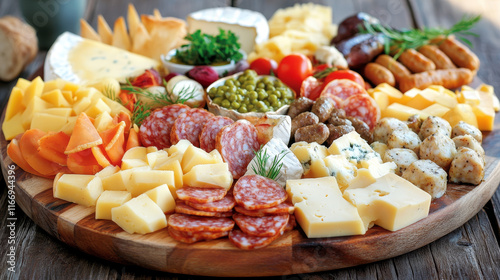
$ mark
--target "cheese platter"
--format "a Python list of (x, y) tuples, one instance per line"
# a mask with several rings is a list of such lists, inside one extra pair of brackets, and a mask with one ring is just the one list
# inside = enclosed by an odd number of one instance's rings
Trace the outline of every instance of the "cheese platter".
[[(399, 118), (413, 125), (401, 109), (390, 108), (389, 103), (411, 105), (420, 115), (419, 127), (439, 110), (423, 111), (428, 105), (449, 106), (440, 116), (455, 127), (473, 119), (471, 126), (489, 125), (488, 130), (493, 130), (492, 118), (481, 116), (480, 101), (495, 94), (485, 85), (480, 85), (476, 77), (474, 82), (459, 90), (455, 99), (437, 97), (439, 93), (456, 95), (439, 84), (413, 91), (414, 95), (391, 95), (398, 90), (381, 83), (367, 93), (361, 86), (339, 80), (361, 92), (363, 108), (368, 101), (370, 114), (364, 115), (352, 105), (351, 96), (344, 96), (326, 82), (313, 82), (323, 91), (308, 113), (322, 119), (316, 127), (329, 125), (333, 108), (326, 115), (319, 110), (326, 103), (333, 102), (347, 110), (348, 118), (342, 117), (355, 127), (331, 140), (332, 128), (322, 139), (307, 131), (300, 135), (302, 127), (288, 116), (281, 121), (232, 118), (218, 128), (211, 145), (203, 146), (207, 137), (184, 135), (186, 128), (201, 135), (214, 116), (211, 112), (174, 103), (165, 81), (167, 106), (153, 111), (138, 122), (136, 105), (110, 98), (109, 85), (100, 85), (101, 92), (68, 82), (46, 82), (68, 102), (44, 90), (40, 93), (45, 102), (65, 104), (72, 100), (72, 110), (80, 113), (63, 120), (60, 134), (39, 132), (49, 126), (30, 119), (42, 115), (48, 121), (46, 110), (54, 109), (52, 105), (43, 105), (42, 111), (27, 115), (33, 108), (8, 105), (2, 116), (4, 132), (0, 140), (2, 149), (2, 170), (5, 176), (15, 168), (18, 204), (28, 216), (51, 235), (82, 251), (110, 261), (176, 273), (212, 276), (265, 276), (304, 273), (349, 267), (394, 257), (424, 246), (457, 228), (477, 213), (492, 196), (500, 181), (498, 159), (484, 154), (490, 140), (486, 134), (483, 154), (467, 148), (479, 170), (471, 181), (449, 165), (457, 151), (452, 140), (453, 152), (447, 166), (434, 157), (432, 163), (444, 169), (444, 192), (439, 192), (433, 187), (426, 189), (416, 181), (397, 173), (396, 168), (411, 169), (398, 162), (389, 162), (376, 147), (395, 148), (399, 143), (370, 146), (376, 136), (382, 108), (382, 118)], [(316, 191), (297, 195), (293, 184), (326, 187), (325, 194), (334, 196), (357, 217), (356, 226), (342, 225), (341, 220), (353, 218), (334, 207), (326, 206), (325, 226), (312, 215), (302, 201), (317, 195)], [(283, 225), (268, 241), (263, 237), (272, 235), (255, 235), (231, 229), (235, 222), (240, 229), (251, 230), (243, 224), (265, 213), (274, 213), (278, 206), (285, 210), (284, 215), (263, 216)], [(243, 98), (257, 91), (252, 74), (247, 79), (231, 81), (206, 95), (232, 102), (226, 107), (237, 110), (241, 105), (231, 100), (238, 97), (219, 92), (219, 88), (242, 82), (237, 94)], [(326, 143), (324, 161), (304, 160), (294, 149), (300, 141)], [(217, 218), (199, 218), (208, 214), (232, 223), (228, 229), (212, 231), (204, 229), (193, 232), (179, 225), (180, 216), (183, 224), (192, 218), (199, 229), (206, 219), (214, 222)], [(405, 184), (421, 201), (404, 215), (404, 205), (397, 205), (398, 194), (390, 188), (398, 188)], [(155, 81), (155, 68), (132, 80), (120, 80), (122, 89), (141, 97), (146, 91), (136, 85), (145, 77)], [(393, 206), (371, 207), (373, 199), (369, 197), (366, 211), (355, 196), (370, 188)], [(203, 211), (204, 204), (225, 200), (227, 192), (236, 203), (235, 212), (230, 212)], [(42, 81), (37, 77), (32, 82), (20, 80), (18, 97), (28, 104), (27, 96), (34, 95)], [(169, 116), (172, 109), (179, 110), (168, 130), (169, 137), (164, 141), (155, 123), (161, 123), (159, 111)], [(108, 196), (113, 190), (129, 196), (108, 210), (107, 218), (101, 218), (104, 200), (115, 201)], [(292, 137), (285, 136), (283, 141), (273, 142), (276, 123), (286, 124)], [(149, 204), (148, 213), (155, 218), (130, 219), (123, 215), (137, 215), (137, 205)], [(288, 98), (273, 82), (263, 82), (262, 87), (267, 89), (266, 97), (272, 95)], [(62, 150), (51, 147), (58, 155), (49, 155), (45, 150), (48, 139), (66, 142)], [(30, 144), (28, 136), (37, 139), (39, 158), (24, 156)], [(219, 192), (224, 189), (222, 197), (202, 200), (192, 193)], [(19, 123), (25, 128), (29, 121), (32, 127), (19, 136), (8, 124)], [(63, 162), (52, 169), (34, 167), (49, 159)], [(288, 160), (267, 165), (266, 147), (267, 151), (282, 159), (288, 156)], [(283, 104), (263, 97), (262, 106), (278, 108)], [(305, 78), (300, 90), (287, 83), (297, 95), (311, 97), (304, 89)], [(248, 184), (255, 185), (257, 178), (261, 187), (254, 199)], [(83, 187), (71, 181), (67, 173), (76, 173)], [(145, 182), (148, 175), (163, 183), (161, 192), (155, 182)], [(339, 162), (352, 171), (351, 175), (338, 171)], [(364, 125), (360, 131), (353, 122), (358, 116)], [(114, 177), (124, 178), (125, 174), (132, 174), (118, 186)], [(416, 152), (421, 159), (426, 158), (419, 138), (420, 152)], [(446, 181), (448, 169), (457, 184)], [(371, 209), (380, 209), (381, 216), (370, 214)], [(477, 98), (465, 95), (474, 90)], [(332, 182), (323, 185), (321, 177)], [(45, 69), (53, 74), (58, 70), (49, 68)], [(241, 103), (254, 108), (242, 98)], [(154, 95), (143, 95), (155, 101)], [(179, 175), (186, 184), (178, 183)], [(234, 187), (226, 183), (234, 179)], [(337, 190), (331, 194), (330, 184)], [(277, 221), (286, 214), (286, 221)], [(201, 123), (193, 125), (191, 118)], [(275, 183), (276, 175), (283, 177)], [(244, 133), (249, 137), (235, 137)], [(66, 99), (72, 89), (72, 98)], [(209, 176), (202, 171), (205, 166)]]

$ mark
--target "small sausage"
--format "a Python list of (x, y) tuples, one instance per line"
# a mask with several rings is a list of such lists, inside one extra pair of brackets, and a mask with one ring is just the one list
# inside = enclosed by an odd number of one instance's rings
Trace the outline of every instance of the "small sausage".
[(298, 129), (305, 126), (316, 124), (319, 122), (318, 116), (311, 112), (304, 112), (292, 119), (291, 130), (291, 134), (294, 135), (297, 129)]
[(418, 51), (428, 58), (432, 61), (433, 61), (436, 66), (436, 69), (452, 69), (456, 68), (456, 67), (448, 56), (436, 46), (434, 45), (424, 45), (419, 48)]
[(394, 77), (398, 83), (403, 77), (411, 75), (411, 72), (403, 65), (390, 56), (385, 54), (381, 54), (383, 55), (379, 55), (375, 61), (375, 63), (379, 64), (384, 67), (388, 69), (394, 76)]
[(319, 122), (325, 122), (330, 116), (332, 112), (335, 108), (335, 101), (331, 98), (327, 96), (321, 96), (315, 101), (313, 106), (312, 107), (311, 111), (318, 116), (319, 120)]
[(366, 78), (372, 82), (375, 86), (384, 83), (386, 83), (394, 87), (396, 82), (394, 74), (386, 68), (381, 65), (377, 63), (369, 63), (365, 66), (364, 73)]
[(287, 113), (290, 117), (292, 119), (299, 115), (301, 113), (306, 111), (310, 111), (314, 103), (314, 101), (306, 97), (298, 97), (300, 98), (296, 99), (291, 103)]
[(315, 124), (303, 127), (297, 129), (294, 135), (296, 143), (297, 142), (304, 141), (309, 143), (316, 142), (319, 144), (321, 144), (325, 142), (329, 136), (329, 130), (327, 126), (323, 123), (317, 123), (319, 124)]
[(349, 133), (355, 130), (353, 126), (351, 125), (342, 125), (336, 126), (332, 124), (327, 124), (327, 126), (329, 130), (329, 136), (326, 141), (326, 143), (329, 147), (331, 145), (333, 141), (339, 138), (344, 135)]
[(370, 131), (370, 128), (365, 122), (358, 118), (354, 117), (347, 117), (348, 120), (351, 121), (352, 125), (358, 134), (365, 140), (370, 144), (373, 140), (373, 135)]
[(345, 125), (352, 125), (352, 122), (349, 120), (345, 118), (341, 118), (335, 115), (333, 115), (328, 119), (328, 123), (334, 125), (334, 126)]
[(411, 71), (415, 73), (419, 73), (422, 72), (436, 69), (436, 65), (429, 59), (422, 54), (413, 49), (407, 49), (399, 56), (398, 60), (404, 65)]
[(439, 44), (439, 49), (445, 53), (453, 62), (455, 64), (459, 67), (470, 69), (472, 71), (478, 70), (480, 66), (480, 62), (478, 57), (466, 46), (454, 38), (453, 36), (450, 36), (445, 39)]
[(440, 85), (446, 88), (454, 89), (462, 86), (471, 83), (473, 78), (473, 74), (471, 70), (466, 68), (458, 68), (456, 69), (443, 69), (427, 71), (410, 75), (406, 77), (399, 82), (399, 87), (402, 92), (405, 92), (413, 88), (424, 89), (432, 85)]

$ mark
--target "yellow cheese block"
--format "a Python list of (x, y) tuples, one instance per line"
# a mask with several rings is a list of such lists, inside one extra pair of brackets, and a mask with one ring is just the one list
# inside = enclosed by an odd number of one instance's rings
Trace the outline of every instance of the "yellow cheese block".
[(346, 189), (343, 196), (356, 207), (363, 222), (366, 230), (374, 224), (378, 225), (390, 231), (396, 231), (420, 220), (427, 216), (430, 208), (431, 196), (427, 193), (401, 177), (393, 173), (389, 173), (384, 176), (377, 179), (375, 183), (363, 188)]
[(62, 92), (66, 91), (70, 91), (72, 94), (73, 95), (80, 89), (80, 85), (78, 84), (66, 81), (65, 81), (64, 85), (62, 89)]
[(145, 193), (148, 197), (154, 201), (162, 210), (165, 213), (173, 213), (176, 205), (175, 200), (167, 184), (164, 184), (157, 187), (146, 192)]
[(147, 162), (147, 151), (146, 147), (137, 146), (128, 150), (127, 150), (122, 158), (122, 162), (121, 169), (123, 170), (141, 167), (149, 167), (148, 163)]
[(384, 110), (390, 103), (389, 98), (387, 94), (381, 91), (373, 91), (371, 95), (377, 104), (379, 106), (380, 110)]
[(356, 176), (350, 183), (346, 189), (363, 188), (375, 183), (377, 179), (389, 173), (394, 173), (397, 166), (394, 162), (381, 163), (375, 159), (371, 159), (371, 160), (363, 162), (363, 168), (359, 168), (357, 171)]
[(73, 92), (68, 90), (62, 90), (61, 92), (63, 96), (68, 103), (72, 105), (74, 102), (73, 96)]
[(175, 187), (174, 175), (173, 171), (165, 170), (158, 170), (134, 169), (131, 174), (130, 179), (126, 187), (133, 197), (136, 197), (143, 193), (160, 185), (165, 184), (171, 187)]
[(105, 190), (100, 196), (97, 201), (96, 206), (95, 219), (101, 219), (112, 220), (111, 209), (122, 205), (131, 199), (131, 194), (126, 191), (115, 191)]
[(44, 94), (52, 91), (58, 89), (61, 91), (66, 83), (67, 82), (61, 79), (55, 79), (53, 80), (45, 81), (43, 90), (42, 95), (44, 95)]
[(171, 192), (174, 199), (177, 199), (176, 190), (183, 187), (183, 176), (182, 168), (179, 161), (177, 160), (167, 160), (169, 161), (165, 162), (159, 166), (155, 166), (155, 170), (169, 170), (174, 172), (174, 186), (169, 186)]
[(208, 153), (202, 149), (194, 146), (190, 145), (185, 151), (182, 158), (181, 165), (184, 174), (189, 172), (194, 166), (202, 164), (208, 164), (219, 163), (223, 161), (219, 154), (212, 154)]
[(409, 117), (416, 114), (419, 115), (420, 119), (424, 120), (429, 116), (420, 110), (414, 109), (414, 108), (397, 103), (394, 103), (389, 105), (386, 109), (382, 111), (382, 118), (387, 117), (393, 117), (398, 119), (402, 121), (407, 121)]
[(145, 193), (128, 201), (122, 205), (111, 209), (112, 216), (112, 220), (127, 232), (131, 234), (135, 233), (144, 234), (156, 231), (167, 226), (167, 222), (166, 217), (161, 208), (150, 198)]
[(104, 112), (106, 112), (111, 113), (111, 109), (103, 100), (99, 98), (99, 99), (92, 101), (92, 102), (89, 107), (88, 106), (85, 112), (89, 117), (95, 118), (100, 114)]
[(310, 179), (288, 180), (286, 184), (286, 190), (291, 198), (295, 208), (295, 217), (308, 238), (319, 238), (341, 236), (364, 234), (366, 231), (360, 216), (356, 208), (342, 197), (342, 194), (334, 177), (321, 177), (323, 178)]
[(380, 143), (382, 142), (374, 141), (376, 142), (372, 142), (370, 145), (374, 151), (378, 153), (379, 154), (382, 159), (384, 155), (386, 150), (388, 149), (387, 145), (384, 143)]
[(23, 78), (19, 78), (16, 83), (15, 87), (16, 87), (22, 90), (22, 91), (26, 90), (26, 89), (31, 83), (32, 82)]
[(474, 106), (476, 107), (472, 107), (473, 113), (475, 114), (477, 122), (478, 128), (479, 129), (483, 131), (492, 131), (494, 127), (495, 112), (493, 108), (489, 107), (479, 106)]
[(67, 122), (67, 118), (63, 116), (61, 116), (50, 114), (37, 112), (33, 116), (33, 120), (32, 118), (30, 129), (39, 129), (45, 132), (57, 132), (61, 130), (65, 125)]
[(442, 117), (445, 114), (451, 109), (438, 103), (435, 103), (424, 109), (422, 111), (425, 115)]
[(71, 116), (73, 112), (72, 108), (68, 108), (70, 107), (66, 108), (50, 108), (40, 111), (41, 113), (45, 113), (53, 115), (61, 116), (66, 118), (67, 119)]
[(58, 175), (54, 181), (53, 194), (55, 198), (58, 198), (75, 203), (85, 206), (94, 206), (98, 198), (103, 191), (102, 183), (100, 178), (93, 175), (73, 174), (63, 174), (60, 176)]
[(301, 142), (297, 142), (293, 144), (290, 149), (294, 154), (297, 158), (301, 164), (304, 170), (304, 175), (307, 177), (316, 177), (315, 173), (317, 171), (312, 170), (313, 173), (310, 174), (313, 161), (318, 160), (322, 160), (318, 163), (316, 163), (321, 169), (321, 165), (324, 165), (324, 161), (322, 159), (326, 157), (329, 153), (326, 147), (315, 142), (309, 143), (303, 141)]
[(15, 115), (24, 111), (26, 107), (23, 104), (23, 96), (24, 94), (22, 89), (18, 87), (14, 87), (11, 92), (10, 95), (7, 105), (6, 109), (5, 120), (9, 120)]
[(48, 92), (42, 93), (41, 98), (56, 107), (69, 107), (71, 106), (68, 101), (64, 98), (60, 89), (55, 89), (53, 90)]
[(184, 153), (189, 146), (192, 146), (192, 143), (185, 139), (181, 139), (177, 144), (171, 146), (171, 147), (167, 149), (168, 154), (171, 155), (174, 153), (179, 152), (181, 153), (179, 154), (184, 154)]
[(477, 90), (481, 98), (481, 95), (486, 94), (490, 96), (492, 96), (493, 101), (493, 108), (497, 113), (500, 109), (500, 102), (497, 96), (495, 95), (493, 86), (484, 84), (482, 84), (475, 90)]
[(472, 107), (468, 104), (464, 104), (460, 103), (461, 104), (458, 104), (452, 109), (442, 116), (442, 118), (449, 122), (452, 128), (456, 125), (461, 121), (463, 121), (467, 123), (476, 127), (478, 127), (478, 124), (476, 116), (473, 111)]
[(103, 131), (107, 129), (112, 125), (113, 121), (113, 116), (112, 118), (108, 111), (104, 111), (96, 117), (94, 121), (94, 125), (97, 131), (99, 132)]
[(440, 104), (449, 108), (454, 108), (458, 103), (456, 95), (452, 93), (447, 95), (444, 91), (442, 92), (437, 91), (431, 88), (428, 88), (421, 91), (420, 94), (428, 98), (429, 99), (433, 99), (435, 102)]
[(228, 163), (216, 163), (214, 164), (202, 164), (194, 166), (192, 169), (183, 176), (183, 183), (187, 186), (206, 188), (217, 187), (221, 187), (227, 190), (231, 188), (233, 182), (233, 178), (228, 168)]
[(125, 170), (122, 170), (108, 176), (104, 177), (102, 177), (102, 181), (103, 189), (106, 190), (112, 190), (123, 191), (127, 190), (127, 186), (129, 183), (132, 172), (134, 172), (134, 169), (129, 169)]
[(324, 158), (312, 158), (308, 163), (308, 168), (306, 172), (304, 174), (304, 178), (318, 178), (322, 177), (329, 176), (329, 171), (326, 165), (325, 164)]
[(415, 109), (421, 110), (432, 105), (433, 104), (435, 104), (435, 101), (433, 97), (428, 95), (423, 95), (424, 91), (421, 91), (421, 92), (412, 97), (404, 103), (404, 105), (411, 107)]
[(157, 162), (161, 162), (165, 161), (168, 157), (168, 152), (165, 150), (156, 150), (158, 151), (151, 152), (146, 155), (148, 165), (152, 168), (154, 168)]
[(44, 83), (41, 77), (39, 76), (32, 80), (32, 81), (29, 86), (25, 89), (23, 99), (23, 105), (27, 107), (28, 107), (29, 103), (35, 98), (33, 97), (41, 97), (42, 91), (43, 93)]
[(461, 92), (460, 90), (457, 94), (457, 98), (460, 103), (464, 103), (468, 104), (472, 106), (476, 106), (480, 104), (481, 100), (478, 91), (468, 87), (462, 87)]
[(29, 103), (23, 113), (23, 126), (25, 129), (29, 129), (34, 115), (36, 112), (40, 112), (47, 109), (52, 107), (53, 106), (49, 103), (43, 100), (38, 96), (34, 96), (29, 102)]
[(120, 171), (120, 169), (118, 166), (108, 165), (108, 166), (104, 168), (100, 171), (95, 174), (95, 176), (99, 177), (102, 179), (110, 176)]
[(389, 104), (391, 104), (395, 102), (400, 102), (400, 101), (403, 97), (403, 93), (394, 87), (386, 83), (382, 83), (382, 84), (377, 85), (374, 90), (373, 93), (378, 92), (383, 94), (386, 95), (388, 100)]
[(6, 140), (10, 140), (14, 139), (17, 135), (25, 132), (25, 130), (23, 126), (23, 119), (21, 111), (8, 120), (5, 120), (2, 124), (2, 129), (4, 136)]
[(61, 127), (61, 131), (65, 132), (66, 134), (71, 135), (73, 131), (73, 129), (75, 125), (77, 118), (76, 116), (70, 116), (72, 117), (68, 117), (66, 125), (62, 128)]

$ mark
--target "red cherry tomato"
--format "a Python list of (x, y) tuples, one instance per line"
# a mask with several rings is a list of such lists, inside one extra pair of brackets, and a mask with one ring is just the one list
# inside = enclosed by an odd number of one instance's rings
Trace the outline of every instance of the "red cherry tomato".
[(301, 54), (291, 54), (284, 57), (279, 64), (276, 73), (278, 78), (284, 83), (294, 90), (298, 95), (303, 80), (312, 75), (312, 64), (310, 60), (305, 55)]
[(353, 81), (359, 84), (363, 87), (365, 87), (365, 83), (364, 80), (361, 75), (354, 71), (350, 70), (338, 70), (331, 73), (325, 78), (324, 83), (327, 84), (332, 81), (338, 79), (348, 79)]
[(272, 73), (276, 73), (277, 67), (278, 69), (278, 63), (274, 60), (269, 58), (261, 57), (263, 58), (258, 58), (251, 62), (249, 66), (249, 68), (253, 70), (259, 75), (270, 75), (272, 70)]

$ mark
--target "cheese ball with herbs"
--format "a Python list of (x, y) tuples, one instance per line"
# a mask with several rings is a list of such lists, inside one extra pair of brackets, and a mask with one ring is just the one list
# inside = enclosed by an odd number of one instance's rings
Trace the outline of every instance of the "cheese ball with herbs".
[(214, 103), (227, 109), (232, 109), (240, 113), (255, 112), (264, 112), (275, 111), (281, 107), (290, 104), (294, 99), (294, 94), (292, 90), (285, 85), (278, 79), (273, 79), (267, 76), (258, 76), (254, 70), (245, 70), (241, 75), (225, 80), (224, 84), (210, 89), (208, 94)]

